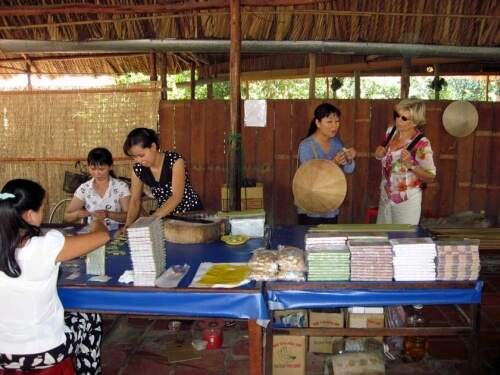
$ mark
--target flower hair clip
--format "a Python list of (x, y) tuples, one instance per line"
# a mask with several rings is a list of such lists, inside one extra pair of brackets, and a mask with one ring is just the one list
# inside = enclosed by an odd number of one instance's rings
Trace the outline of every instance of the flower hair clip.
[(12, 199), (15, 198), (15, 195), (10, 193), (0, 193), (0, 200)]

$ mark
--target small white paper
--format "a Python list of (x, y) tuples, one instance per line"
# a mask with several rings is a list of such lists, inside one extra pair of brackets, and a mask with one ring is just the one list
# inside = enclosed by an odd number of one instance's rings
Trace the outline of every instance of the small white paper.
[(72, 273), (65, 278), (68, 280), (72, 280), (78, 278), (80, 276), (80, 272), (74, 272)]
[(134, 282), (134, 274), (133, 270), (127, 270), (119, 277), (118, 281), (121, 283), (129, 283)]
[(186, 264), (182, 265), (175, 265), (170, 267), (159, 276), (155, 281), (155, 285), (159, 287), (166, 288), (173, 288), (177, 287), (179, 283), (189, 270), (190, 266)]
[(89, 279), (89, 281), (104, 282), (110, 281), (111, 277), (104, 275), (97, 275), (99, 276), (94, 276)]
[(105, 246), (101, 246), (101, 247), (93, 251), (86, 256), (86, 274), (99, 275), (105, 275)]
[(245, 100), (244, 105), (244, 125), (248, 127), (266, 127), (267, 123), (267, 104), (266, 100)]

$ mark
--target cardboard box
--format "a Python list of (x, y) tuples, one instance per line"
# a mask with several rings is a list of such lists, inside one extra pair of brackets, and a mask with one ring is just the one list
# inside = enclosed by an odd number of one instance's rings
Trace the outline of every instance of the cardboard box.
[[(241, 210), (258, 209), (264, 209), (263, 198), (263, 183), (257, 183), (255, 187), (251, 187), (241, 188), (240, 196), (241, 200), (240, 202), (241, 206)], [(228, 202), (229, 192), (227, 186), (222, 186), (221, 191), (222, 211), (228, 211)]]
[[(344, 312), (340, 309), (321, 309), (319, 310), (309, 310), (309, 328), (344, 328)], [(310, 336), (308, 350), (309, 352), (324, 353), (332, 353), (332, 346), (334, 341), (342, 340), (344, 337), (328, 336)]]
[[(355, 313), (348, 313), (348, 328), (381, 328), (385, 326), (385, 314)], [(376, 339), (383, 342), (383, 336), (377, 336)]]
[(273, 351), (272, 374), (275, 375), (305, 375), (306, 357), (306, 336), (274, 335), (273, 338)]
[(308, 327), (308, 311), (305, 309), (289, 309), (287, 310), (275, 310), (273, 314), (273, 322), (274, 326), (279, 327)]
[(200, 351), (195, 350), (191, 343), (192, 343), (193, 339), (192, 334), (188, 331), (180, 331), (172, 335), (167, 335), (166, 340), (166, 350), (168, 361), (171, 363), (197, 359), (201, 358), (202, 356)]

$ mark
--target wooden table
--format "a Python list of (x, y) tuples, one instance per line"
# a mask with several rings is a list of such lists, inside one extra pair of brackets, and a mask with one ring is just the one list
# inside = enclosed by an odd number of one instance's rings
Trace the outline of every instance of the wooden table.
[[(61, 274), (58, 281), (58, 293), (65, 309), (69, 310), (130, 315), (152, 315), (173, 317), (243, 319), (248, 321), (250, 375), (262, 375), (263, 362), (262, 353), (262, 328), (258, 323), (269, 319), (269, 312), (263, 296), (261, 283), (252, 282), (241, 287), (229, 289), (221, 288), (188, 288), (201, 262), (226, 263), (247, 262), (251, 256), (251, 251), (262, 245), (262, 239), (251, 239), (244, 245), (232, 247), (220, 241), (204, 244), (184, 245), (166, 242), (166, 253), (167, 267), (177, 264), (190, 264), (190, 269), (177, 288), (168, 289), (164, 288), (136, 286), (117, 282), (125, 270), (132, 269), (127, 245), (121, 246), (122, 254), (114, 255), (107, 252), (106, 258), (106, 275), (111, 276), (112, 280), (103, 283), (88, 280), (94, 275), (86, 275), (84, 258), (61, 264)], [(69, 275), (77, 272), (82, 273), (78, 278), (66, 279)]]
[[(455, 305), (467, 324), (463, 326), (449, 327), (401, 328), (276, 328), (271, 325), (267, 326), (266, 347), (272, 349), (272, 333), (296, 335), (331, 336), (405, 336), (410, 335), (433, 336), (469, 336), (472, 356), (471, 363), (472, 373), (477, 374), (479, 365), (479, 350), (478, 346), (480, 305), (481, 301), (482, 281), (439, 281), (417, 282), (280, 282), (265, 282), (265, 290), (270, 310), (283, 309), (298, 309), (331, 308), (357, 306), (382, 306), (405, 305)], [(305, 235), (309, 227), (301, 226), (283, 226), (273, 228), (270, 247), (275, 248), (280, 244), (304, 248)], [(390, 238), (405, 237), (420, 237), (429, 235), (419, 227), (412, 233), (388, 233)], [(268, 349), (265, 354), (266, 373), (270, 373), (272, 364), (272, 350)], [(463, 310), (461, 305), (468, 305), (468, 314)]]
[[(455, 305), (467, 324), (462, 326), (444, 327), (404, 328), (276, 328), (269, 324), (266, 347), (272, 348), (272, 333), (296, 335), (329, 336), (352, 336), (356, 337), (379, 336), (469, 336), (471, 349), (471, 374), (477, 374), (479, 370), (479, 321), (482, 281), (436, 281), (432, 282), (307, 282), (300, 283), (280, 282), (268, 282), (265, 286), (270, 308), (291, 309), (333, 308), (355, 306), (375, 306), (408, 305), (420, 304), (425, 305)], [(266, 350), (266, 373), (271, 373), (272, 351)], [(468, 314), (464, 311), (460, 305), (467, 305), (469, 309)]]

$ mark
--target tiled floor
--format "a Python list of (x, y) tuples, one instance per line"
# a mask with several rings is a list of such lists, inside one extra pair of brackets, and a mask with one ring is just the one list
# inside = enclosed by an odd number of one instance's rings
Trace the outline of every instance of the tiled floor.
[[(168, 320), (151, 317), (130, 317), (109, 315), (105, 317), (105, 333), (103, 349), (103, 375), (244, 375), (249, 373), (248, 346), (248, 339), (245, 321), (238, 321), (235, 326), (223, 328), (223, 344), (220, 349), (199, 351), (200, 358), (176, 363), (169, 363), (165, 347), (168, 336), (175, 334), (167, 330)], [(484, 282), (481, 311), (480, 356), (480, 375), (500, 375), (500, 267), (484, 267), (481, 276)], [(391, 375), (404, 374), (451, 375), (470, 375), (468, 360), (470, 356), (465, 340), (458, 338), (442, 338), (431, 338), (429, 352), (425, 359), (418, 363), (405, 363), (400, 359), (386, 362), (386, 373)], [(430, 307), (429, 312), (432, 323), (451, 321), (460, 318), (450, 306)], [(325, 356), (308, 353), (306, 369), (308, 375), (322, 375)], [(198, 321), (185, 321), (180, 330), (196, 339), (202, 339), (202, 330), (198, 325)], [(495, 263), (500, 258), (498, 253)]]

